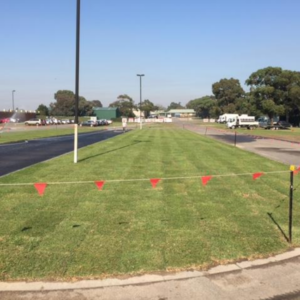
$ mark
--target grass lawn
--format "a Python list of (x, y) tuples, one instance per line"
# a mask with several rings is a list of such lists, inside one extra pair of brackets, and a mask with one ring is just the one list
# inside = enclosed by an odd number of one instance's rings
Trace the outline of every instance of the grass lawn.
[[(22, 130), (14, 131), (13, 130), (9, 131), (0, 132), (0, 143), (8, 143), (41, 138), (66, 135), (74, 134), (74, 128), (70, 125), (61, 125), (57, 126), (53, 125), (54, 126), (44, 126), (37, 128), (33, 127), (26, 127)], [(78, 132), (80, 133), (110, 129), (108, 128), (122, 125), (119, 123), (112, 123), (114, 124), (109, 126), (93, 127), (78, 127)]]
[[(234, 129), (239, 133), (253, 135), (267, 137), (276, 139), (280, 139), (289, 141), (300, 142), (300, 128), (293, 128), (289, 130), (267, 130), (259, 128), (257, 129), (250, 130), (238, 128), (239, 129)], [(229, 129), (227, 129), (225, 124), (211, 123), (203, 123), (197, 122), (197, 123), (202, 125), (203, 126), (211, 127), (226, 130), (230, 132), (234, 131), (233, 130)]]
[[(149, 181), (113, 181), (109, 180), (162, 178), (278, 171), (287, 171), (288, 167), (183, 129), (176, 129), (169, 126), (136, 130), (79, 150), (79, 163), (74, 165), (72, 153), (1, 178), (0, 183), (23, 183), (48, 182), (44, 196), (39, 196), (32, 185), (16, 186), (0, 186), (0, 280), (29, 279), (53, 279), (90, 278), (157, 271), (202, 268), (237, 260), (260, 257), (284, 251), (290, 247), (278, 226), (288, 235), (288, 219), (289, 173), (266, 174), (254, 181), (251, 175), (224, 177), (215, 177), (204, 187), (200, 178), (162, 180), (154, 190)], [(294, 245), (300, 245), (300, 213), (299, 200), (300, 192), (296, 189), (294, 207)], [(93, 181), (108, 180), (102, 191), (98, 191)], [(51, 184), (51, 182), (66, 182), (91, 181), (91, 183), (65, 184)], [(295, 177), (295, 188), (300, 184), (300, 174)]]

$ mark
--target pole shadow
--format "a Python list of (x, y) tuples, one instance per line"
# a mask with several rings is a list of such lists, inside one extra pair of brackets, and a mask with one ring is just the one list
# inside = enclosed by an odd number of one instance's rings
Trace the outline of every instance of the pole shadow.
[(128, 148), (129, 147), (134, 146), (140, 143), (142, 143), (142, 141), (136, 141), (136, 142), (117, 148), (110, 150), (100, 153), (94, 155), (78, 160), (78, 162), (82, 162), (86, 160), (90, 160), (89, 159), (104, 155), (112, 152), (118, 151), (122, 149)]
[(268, 212), (267, 214), (275, 225), (276, 225), (279, 230), (283, 236), (286, 240), (288, 243), (289, 241), (289, 239), (283, 230), (277, 222), (272, 215), (272, 213)]

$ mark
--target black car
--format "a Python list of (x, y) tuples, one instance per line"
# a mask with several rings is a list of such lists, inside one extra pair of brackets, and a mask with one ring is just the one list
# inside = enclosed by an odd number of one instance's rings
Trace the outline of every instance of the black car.
[(281, 121), (277, 122), (275, 125), (274, 123), (275, 128), (280, 129), (290, 129), (292, 127), (291, 124), (286, 121)]

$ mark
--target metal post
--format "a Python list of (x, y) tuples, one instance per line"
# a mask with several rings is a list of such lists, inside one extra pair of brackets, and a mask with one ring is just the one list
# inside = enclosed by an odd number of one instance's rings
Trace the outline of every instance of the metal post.
[(291, 166), (290, 169), (290, 194), (289, 211), (289, 243), (292, 243), (292, 223), (293, 205), (293, 181), (295, 166)]
[(235, 130), (235, 135), (234, 144), (236, 147), (237, 138), (237, 134)]
[(136, 75), (140, 77), (140, 129), (142, 129), (141, 113), (141, 109), (142, 93), (142, 77), (146, 75), (143, 74), (138, 74)]
[(78, 114), (79, 94), (79, 68), (80, 48), (80, 0), (77, 0), (77, 8), (76, 29), (76, 64), (75, 85), (75, 116), (74, 137), (74, 163), (77, 163), (77, 159), (78, 141)]
[(13, 90), (12, 93), (12, 109), (14, 112), (14, 96), (15, 90)]

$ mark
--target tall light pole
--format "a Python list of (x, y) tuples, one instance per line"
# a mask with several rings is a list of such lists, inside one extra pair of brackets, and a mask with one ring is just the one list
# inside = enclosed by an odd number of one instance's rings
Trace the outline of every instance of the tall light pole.
[(12, 90), (12, 109), (14, 112), (14, 94), (16, 90)]
[(78, 113), (79, 93), (79, 69), (80, 39), (80, 0), (77, 0), (77, 7), (76, 28), (76, 64), (75, 85), (75, 109), (74, 140), (74, 163), (77, 163), (78, 157), (77, 153), (78, 151)]
[(140, 129), (142, 129), (141, 113), (141, 109), (142, 93), (142, 77), (146, 75), (143, 74), (138, 74), (136, 75), (140, 77)]

